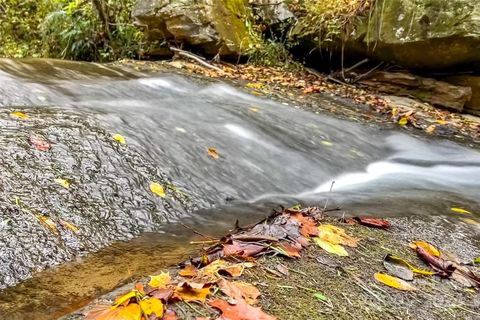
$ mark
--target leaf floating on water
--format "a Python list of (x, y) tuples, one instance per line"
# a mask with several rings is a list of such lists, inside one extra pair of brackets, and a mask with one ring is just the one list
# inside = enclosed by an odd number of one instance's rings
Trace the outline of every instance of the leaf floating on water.
[(249, 111), (254, 112), (256, 113), (260, 111), (260, 109), (256, 107), (251, 107), (250, 106)]
[(326, 140), (322, 140), (324, 141), (321, 141), (321, 145), (322, 144), (326, 146), (331, 146), (334, 144), (331, 142)]
[(15, 112), (11, 112), (10, 115), (12, 118), (21, 119), (26, 120), (24, 119), (29, 119), (29, 117), (26, 113), (18, 111), (13, 111)]
[(313, 238), (316, 244), (323, 249), (328, 252), (340, 256), (347, 256), (349, 255), (347, 251), (346, 251), (344, 247), (338, 244), (333, 244), (318, 237), (314, 238)]
[(207, 154), (212, 158), (216, 160), (220, 159), (219, 158), (219, 155), (217, 149), (213, 147), (209, 147), (207, 150)]
[(392, 276), (382, 273), (375, 273), (374, 278), (379, 282), (386, 285), (399, 290), (408, 291), (413, 291), (417, 290), (415, 287), (408, 283), (402, 280)]
[(417, 247), (421, 247), (422, 248), (429, 254), (436, 257), (440, 257), (440, 251), (434, 246), (424, 241), (415, 241), (410, 244), (410, 247), (415, 250)]
[(63, 187), (67, 189), (71, 186), (70, 185), (69, 181), (61, 178), (56, 178), (58, 179), (53, 180)]
[(474, 258), (473, 262), (475, 263), (473, 264), (480, 264), (480, 257), (476, 257), (478, 258)]
[(469, 211), (461, 208), (454, 207), (450, 208), (451, 210), (451, 211), (462, 214), (471, 214), (473, 213)]
[(408, 123), (408, 117), (401, 117), (398, 122), (399, 125), (404, 126)]
[(44, 138), (40, 136), (30, 136), (29, 141), (32, 146), (37, 150), (42, 151), (46, 151), (50, 150), (51, 146), (49, 142)]
[(121, 144), (125, 144), (126, 142), (126, 140), (122, 135), (118, 134), (114, 134), (112, 137), (115, 141)]
[(163, 186), (158, 183), (154, 182), (152, 182), (149, 187), (151, 192), (155, 194), (160, 197), (164, 198), (166, 195), (165, 191), (163, 187)]
[(74, 225), (64, 220), (59, 220), (60, 225), (61, 225), (65, 228), (72, 231), (73, 233), (78, 234), (79, 234), (79, 229)]
[(158, 275), (149, 277), (151, 278), (148, 284), (150, 286), (153, 288), (166, 288), (166, 286), (170, 283), (171, 279), (170, 274), (167, 272), (163, 272)]

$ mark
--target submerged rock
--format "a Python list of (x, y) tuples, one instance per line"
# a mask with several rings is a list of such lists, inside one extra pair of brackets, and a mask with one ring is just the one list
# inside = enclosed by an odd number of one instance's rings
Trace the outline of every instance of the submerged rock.
[(204, 0), (200, 1), (186, 0), (139, 0), (132, 13), (138, 24), (143, 25), (150, 40), (171, 41), (177, 41), (199, 50), (208, 55), (239, 56), (252, 45), (253, 41), (248, 28), (245, 17), (249, 14), (249, 8), (244, 0), (230, 0), (226, 1), (214, 0)]

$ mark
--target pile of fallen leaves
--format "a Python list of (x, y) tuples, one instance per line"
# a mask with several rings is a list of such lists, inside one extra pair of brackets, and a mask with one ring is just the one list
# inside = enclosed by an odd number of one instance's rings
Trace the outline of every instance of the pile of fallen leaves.
[[(135, 289), (116, 299), (113, 305), (98, 305), (88, 312), (87, 320), (118, 319), (128, 320), (157, 319), (178, 319), (174, 309), (183, 303), (199, 313), (192, 305), (200, 305), (208, 310), (207, 314), (195, 319), (200, 320), (210, 319), (225, 320), (268, 320), (277, 318), (266, 313), (256, 306), (261, 292), (252, 284), (237, 280), (246, 269), (258, 267), (257, 258), (266, 255), (278, 255), (290, 258), (300, 258), (302, 251), (312, 243), (329, 253), (342, 257), (350, 255), (346, 248), (356, 248), (361, 240), (349, 235), (343, 228), (322, 222), (325, 216), (325, 210), (317, 207), (304, 208), (291, 208), (273, 212), (270, 216), (256, 224), (244, 227), (237, 226), (232, 233), (219, 240), (209, 240), (204, 243), (215, 243), (204, 250), (203, 254), (181, 264), (181, 268), (173, 276), (168, 273), (151, 276), (148, 284), (136, 283)], [(453, 279), (468, 287), (480, 289), (480, 278), (466, 265), (452, 259), (430, 244), (424, 241), (416, 240), (409, 245), (432, 270), (419, 268), (402, 258), (387, 254), (383, 262), (387, 273), (375, 273), (374, 278), (381, 283), (400, 290), (411, 291), (417, 290), (410, 282), (415, 276), (437, 276)], [(387, 230), (392, 227), (387, 220), (367, 217), (355, 217), (339, 221), (345, 224), (359, 224), (370, 227)], [(278, 273), (288, 275), (288, 269), (279, 264)], [(328, 299), (320, 293), (315, 294), (316, 299)]]

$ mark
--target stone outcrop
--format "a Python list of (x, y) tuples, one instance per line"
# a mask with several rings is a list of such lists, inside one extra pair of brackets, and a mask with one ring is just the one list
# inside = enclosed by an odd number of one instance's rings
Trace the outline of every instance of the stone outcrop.
[(480, 76), (476, 75), (456, 75), (458, 76), (453, 76), (445, 78), (444, 80), (450, 83), (457, 85), (466, 87), (470, 87), (472, 91), (472, 96), (470, 100), (466, 102), (464, 110), (465, 112), (480, 116)]
[(396, 72), (377, 72), (368, 79), (362, 80), (361, 84), (370, 86), (380, 92), (402, 96), (412, 97), (422, 101), (427, 102), (433, 105), (451, 109), (461, 112), (467, 102), (471, 100), (472, 94), (472, 89), (468, 86), (457, 86), (441, 81), (429, 78), (420, 77), (412, 74)]
[(148, 39), (161, 41), (165, 40), (180, 43), (188, 47), (193, 47), (207, 55), (236, 56), (240, 55), (248, 49), (255, 42), (250, 35), (245, 18), (250, 10), (247, 3), (243, 0), (139, 0), (135, 6), (132, 14), (138, 24), (145, 28)]

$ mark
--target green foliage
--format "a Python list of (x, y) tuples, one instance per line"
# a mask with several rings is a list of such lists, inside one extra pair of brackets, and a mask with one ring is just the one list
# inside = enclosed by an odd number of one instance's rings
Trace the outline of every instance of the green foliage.
[(11, 57), (39, 56), (77, 60), (98, 61), (105, 61), (123, 58), (133, 58), (141, 56), (146, 48), (142, 31), (131, 23), (132, 19), (130, 15), (135, 0), (110, 0), (96, 1), (101, 4), (106, 23), (102, 19), (98, 8), (94, 6), (94, 1), (66, 0), (23, 1), (19, 0), (8, 0), (4, 8), (0, 7), (0, 17), (2, 21), (0, 28), (0, 36), (3, 41), (0, 51), (0, 55)]

